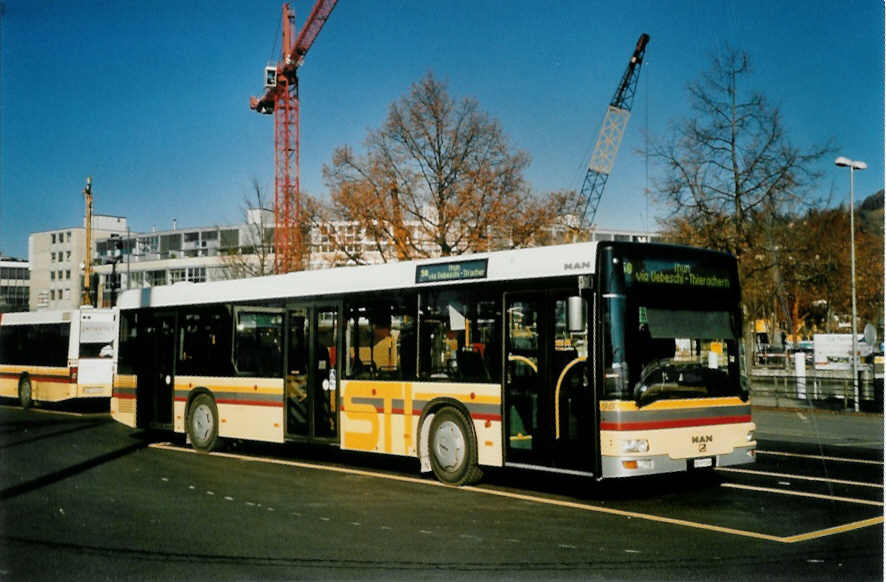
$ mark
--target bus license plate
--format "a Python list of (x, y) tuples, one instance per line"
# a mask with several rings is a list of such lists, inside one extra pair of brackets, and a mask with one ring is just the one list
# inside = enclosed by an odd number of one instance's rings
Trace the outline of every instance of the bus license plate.
[(700, 468), (711, 467), (713, 464), (713, 459), (709, 457), (707, 458), (699, 458), (693, 459), (693, 468)]

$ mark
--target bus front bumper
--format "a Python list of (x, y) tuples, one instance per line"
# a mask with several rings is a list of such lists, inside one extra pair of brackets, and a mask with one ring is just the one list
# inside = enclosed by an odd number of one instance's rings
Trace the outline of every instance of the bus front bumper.
[(615, 478), (657, 474), (685, 472), (691, 470), (730, 466), (751, 463), (755, 462), (756, 441), (742, 447), (737, 447), (728, 453), (690, 458), (674, 459), (667, 455), (623, 456), (602, 456), (601, 478)]

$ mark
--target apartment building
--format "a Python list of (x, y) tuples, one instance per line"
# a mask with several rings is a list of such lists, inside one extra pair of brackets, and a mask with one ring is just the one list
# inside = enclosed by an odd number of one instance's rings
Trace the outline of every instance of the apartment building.
[(0, 313), (9, 312), (28, 311), (29, 307), (30, 272), (30, 266), (28, 262), (23, 260), (5, 257), (0, 257)]
[[(28, 308), (33, 311), (47, 309), (58, 310), (71, 309), (79, 306), (83, 287), (83, 267), (86, 255), (86, 230), (84, 226), (54, 229), (49, 231), (30, 233), (29, 238), (29, 261), (31, 266)], [(126, 218), (106, 215), (93, 215), (92, 232), (93, 241), (108, 237), (112, 234), (119, 234), (127, 232), (128, 227)]]
[[(173, 222), (171, 229), (144, 233), (129, 232), (125, 217), (96, 217), (93, 239), (92, 268), (95, 274), (96, 296), (99, 305), (110, 306), (116, 293), (124, 290), (188, 282), (196, 283), (271, 274), (274, 262), (273, 249), (274, 216), (272, 211), (264, 209), (249, 209), (245, 224), (180, 228)], [(82, 288), (83, 250), (85, 246), (85, 230), (72, 228), (31, 234), (32, 279), (30, 309), (65, 309), (79, 305)], [(340, 251), (321, 233), (314, 229), (308, 235), (308, 269), (324, 269), (348, 263), (347, 254)], [(340, 222), (334, 225), (339, 233), (347, 233), (348, 253), (360, 255), (362, 262), (381, 262), (382, 258), (374, 241), (368, 239), (356, 225)], [(597, 228), (591, 235), (591, 240), (616, 240), (652, 242), (660, 238), (655, 233)]]

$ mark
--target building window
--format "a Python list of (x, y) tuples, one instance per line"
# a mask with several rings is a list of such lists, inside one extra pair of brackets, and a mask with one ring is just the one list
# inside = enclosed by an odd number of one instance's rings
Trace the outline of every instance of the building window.
[(56, 260), (56, 254), (57, 253), (53, 252), (51, 254), (51, 261), (49, 262), (55, 262)]
[(192, 267), (188, 269), (188, 281), (198, 283), (207, 281), (206, 267)]
[(72, 234), (69, 230), (66, 234), (67, 236), (67, 242), (70, 243), (72, 239)]
[(186, 269), (170, 269), (169, 272), (170, 283), (173, 284), (186, 280)]
[(66, 254), (66, 258), (69, 262), (71, 258), (71, 251), (67, 251)]
[(71, 278), (71, 270), (66, 270), (65, 274), (66, 276), (66, 280), (70, 280)]
[(55, 299), (55, 290), (50, 290), (50, 300), (54, 301)]
[(51, 271), (50, 274), (51, 281), (54, 281), (55, 279), (55, 271)]

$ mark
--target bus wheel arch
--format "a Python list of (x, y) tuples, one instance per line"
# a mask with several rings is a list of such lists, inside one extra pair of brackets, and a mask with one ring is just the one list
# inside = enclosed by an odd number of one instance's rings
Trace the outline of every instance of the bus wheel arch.
[(26, 371), (20, 377), (18, 385), (18, 396), (22, 408), (26, 410), (32, 407), (34, 403), (33, 396), (33, 387), (30, 376)]
[(478, 465), (478, 449), (476, 433), (469, 413), (462, 403), (450, 398), (442, 398), (433, 401), (427, 405), (421, 416), (419, 427), (418, 455), (424, 472), (432, 470), (437, 478), (444, 483), (458, 486), (474, 483), (482, 477), (482, 471)]
[(219, 428), (219, 415), (217, 405), (214, 397), (210, 391), (204, 388), (196, 388), (189, 395), (186, 410), (185, 432), (189, 441), (195, 450), (202, 453), (209, 453), (220, 445)]

